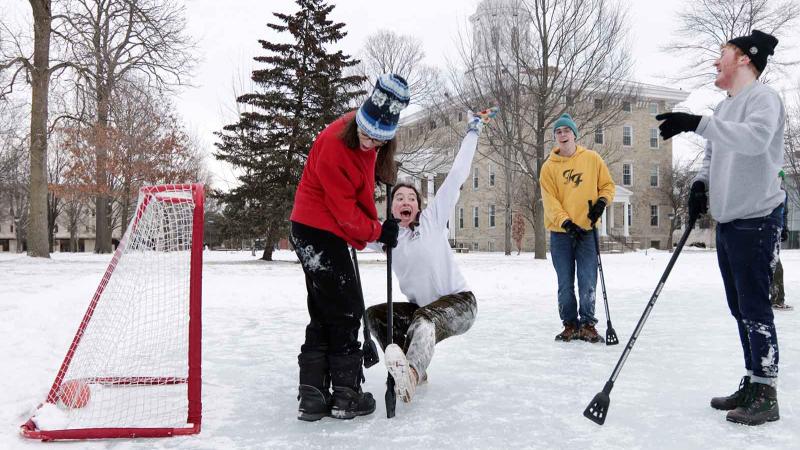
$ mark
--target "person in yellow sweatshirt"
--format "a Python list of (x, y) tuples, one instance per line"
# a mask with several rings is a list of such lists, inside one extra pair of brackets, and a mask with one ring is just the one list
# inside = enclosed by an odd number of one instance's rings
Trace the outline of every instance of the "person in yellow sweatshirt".
[[(554, 338), (559, 341), (570, 341), (577, 338), (591, 342), (604, 342), (595, 329), (595, 292), (597, 280), (597, 256), (594, 242), (589, 232), (601, 216), (606, 206), (613, 201), (615, 186), (605, 163), (599, 154), (576, 144), (578, 129), (570, 114), (563, 114), (554, 124), (554, 136), (557, 146), (551, 152), (541, 169), (540, 183), (544, 207), (545, 226), (550, 232), (550, 247), (551, 257), (558, 279), (558, 310), (564, 329)], [(576, 268), (580, 303), (576, 299), (574, 286)], [(590, 209), (588, 201), (593, 202)]]

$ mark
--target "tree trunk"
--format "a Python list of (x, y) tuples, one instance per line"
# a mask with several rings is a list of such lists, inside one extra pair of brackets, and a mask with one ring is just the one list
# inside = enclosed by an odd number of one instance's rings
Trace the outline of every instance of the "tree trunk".
[[(512, 247), (512, 191), (511, 193), (512, 187), (510, 181), (513, 174), (512, 170), (510, 168), (511, 162), (509, 157), (504, 162), (506, 174), (505, 203), (504, 249), (504, 253), (506, 256), (511, 255)], [(511, 152), (506, 152), (507, 156)]]
[(261, 260), (269, 261), (273, 261), (272, 255), (273, 253), (273, 246), (269, 245), (265, 245), (264, 251), (263, 251), (262, 255)]
[(48, 245), (47, 216), (47, 134), (49, 75), (49, 56), (51, 21), (51, 0), (30, 0), (34, 21), (34, 60), (31, 81), (32, 97), (30, 130), (31, 134), (30, 149), (30, 213), (27, 236), (28, 256), (49, 258), (50, 254)]
[(96, 127), (96, 133), (103, 133), (97, 141), (95, 174), (97, 187), (96, 210), (96, 240), (95, 253), (111, 253), (112, 247), (109, 213), (108, 215), (109, 203), (107, 172), (107, 136), (109, 99), (102, 80), (98, 80), (97, 100), (98, 116)]
[(541, 195), (541, 187), (538, 180), (544, 160), (544, 137), (543, 122), (544, 112), (539, 113), (539, 124), (537, 125), (536, 148), (536, 178), (534, 181), (533, 204), (534, 214), (534, 237), (535, 241), (534, 250), (534, 259), (546, 259), (546, 232), (544, 224), (544, 210)]

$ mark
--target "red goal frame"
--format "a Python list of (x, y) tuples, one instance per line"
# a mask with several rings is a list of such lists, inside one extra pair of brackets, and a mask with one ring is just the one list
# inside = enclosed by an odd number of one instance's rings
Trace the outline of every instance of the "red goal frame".
[[(201, 306), (202, 288), (202, 263), (204, 243), (204, 184), (191, 184), (173, 184), (142, 187), (139, 194), (144, 196), (133, 218), (130, 230), (132, 235), (148, 205), (153, 201), (180, 202), (194, 202), (190, 264), (189, 298), (188, 363), (188, 374), (186, 378), (168, 377), (98, 377), (81, 380), (90, 383), (113, 385), (124, 385), (187, 384), (188, 398), (187, 427), (144, 428), (140, 427), (124, 428), (89, 428), (54, 430), (39, 430), (32, 418), (21, 426), (20, 432), (24, 437), (46, 441), (57, 440), (153, 437), (165, 437), (200, 433), (202, 412), (201, 391), (201, 365), (202, 353), (201, 346), (202, 324)], [(127, 236), (124, 236), (113, 256), (81, 322), (46, 398), (45, 403), (57, 403), (59, 390), (86, 328), (92, 318), (95, 309), (120, 259)], [(191, 191), (191, 198), (165, 197), (160, 198), (158, 194), (171, 191)]]

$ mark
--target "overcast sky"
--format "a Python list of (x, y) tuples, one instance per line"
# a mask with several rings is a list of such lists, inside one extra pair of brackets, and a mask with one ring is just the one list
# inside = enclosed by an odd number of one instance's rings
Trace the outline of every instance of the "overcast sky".
[[(200, 62), (194, 71), (193, 86), (183, 89), (175, 99), (175, 104), (191, 132), (197, 136), (209, 153), (208, 160), (221, 188), (234, 180), (233, 176), (210, 156), (215, 140), (213, 132), (236, 120), (235, 94), (250, 88), (248, 75), (256, 67), (252, 57), (266, 54), (256, 40), (274, 38), (275, 34), (265, 26), (276, 21), (271, 12), (279, 11), (290, 14), (298, 10), (294, 0), (185, 0), (187, 19), (187, 32), (197, 40)], [(467, 30), (469, 16), (474, 13), (481, 0), (338, 0), (332, 18), (346, 24), (347, 35), (340, 43), (340, 49), (356, 57), (367, 35), (381, 29), (387, 29), (403, 35), (411, 35), (421, 39), (429, 64), (445, 69), (449, 60), (454, 62), (459, 30)], [(681, 67), (681, 61), (660, 51), (678, 25), (676, 15), (690, 0), (627, 0), (629, 14), (631, 51), (635, 62), (633, 77), (635, 81), (670, 86), (664, 76)], [(710, 91), (692, 91), (689, 86), (682, 86), (692, 93), (685, 105), (696, 112), (720, 100)], [(26, 17), (30, 17), (30, 7), (24, 0), (0, 0), (0, 14), (7, 7), (20, 9)], [(676, 138), (676, 154), (685, 153), (680, 142)], [(800, 71), (795, 69), (791, 78), (797, 81)], [(777, 50), (785, 49), (783, 40)]]

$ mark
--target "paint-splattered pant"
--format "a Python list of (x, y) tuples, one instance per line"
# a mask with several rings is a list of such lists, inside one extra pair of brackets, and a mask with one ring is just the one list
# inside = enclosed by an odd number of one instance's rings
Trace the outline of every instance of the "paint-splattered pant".
[(300, 368), (300, 383), (317, 387), (326, 387), (328, 380), (332, 378), (333, 386), (360, 386), (362, 355), (358, 335), (363, 307), (352, 261), (345, 241), (332, 233), (293, 222), (291, 240), (303, 268), (308, 295), (307, 304), (310, 320), (306, 328), (305, 337), (298, 360)]
[(769, 383), (778, 376), (778, 365), (779, 361), (778, 342), (769, 295), (773, 274), (779, 256), (782, 206), (780, 206), (767, 216), (749, 219), (740, 219), (717, 225), (716, 238), (718, 262), (724, 283), (728, 305), (731, 312), (737, 323), (743, 352), (746, 369), (753, 372), (754, 381)]
[[(392, 341), (403, 349), (410, 364), (422, 378), (433, 356), (435, 344), (447, 338), (465, 333), (474, 323), (477, 313), (477, 302), (472, 292), (467, 291), (441, 297), (437, 300), (421, 308), (413, 303), (393, 303), (393, 324)], [(387, 344), (387, 303), (370, 306), (366, 312), (370, 330), (384, 350)]]

